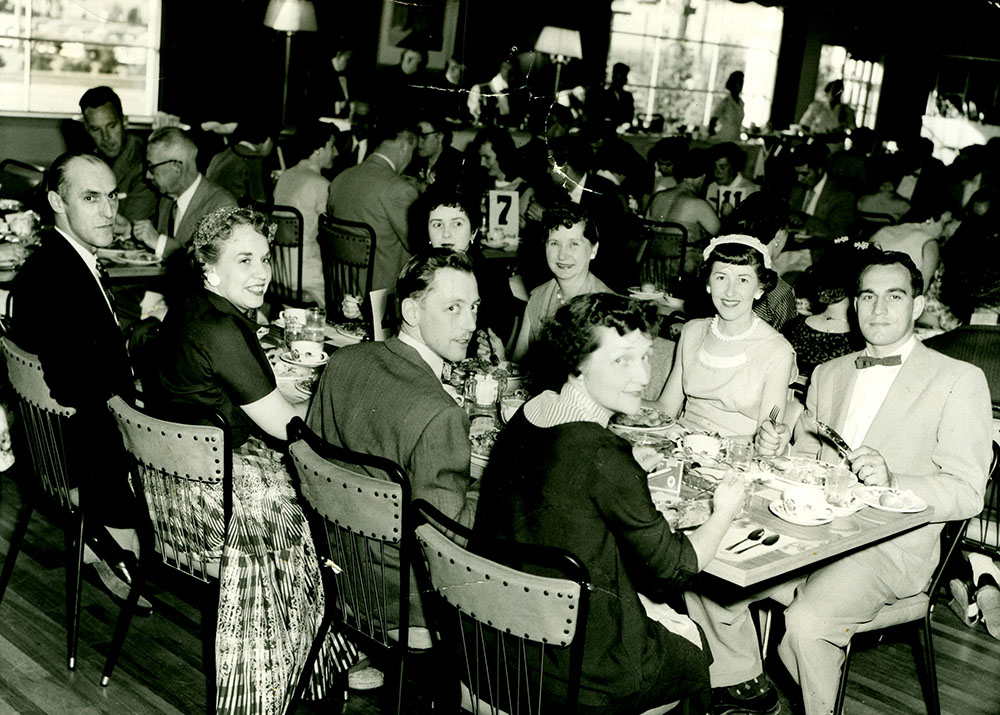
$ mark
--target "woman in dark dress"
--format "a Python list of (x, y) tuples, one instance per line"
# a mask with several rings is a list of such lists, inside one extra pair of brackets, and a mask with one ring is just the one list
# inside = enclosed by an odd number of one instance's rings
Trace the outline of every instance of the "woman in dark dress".
[[(679, 615), (650, 617), (637, 591), (657, 601), (682, 590), (687, 579), (701, 570), (712, 558), (744, 496), (741, 480), (731, 475), (723, 479), (715, 493), (714, 512), (707, 522), (687, 535), (673, 532), (652, 502), (645, 469), (634, 459), (631, 445), (605, 428), (613, 414), (639, 412), (642, 390), (649, 378), (648, 360), (656, 307), (611, 294), (589, 294), (576, 297), (557, 311), (537, 346), (539, 362), (550, 373), (543, 382), (560, 390), (544, 392), (525, 404), (506, 426), (496, 442), (482, 482), (481, 505), (473, 530), (477, 536), (556, 546), (572, 552), (588, 566), (593, 587), (588, 615), (579, 711), (607, 713), (639, 712), (677, 700), (689, 699), (699, 713), (707, 706), (710, 692), (708, 670), (711, 658), (694, 623)], [(568, 652), (551, 650), (545, 673), (563, 681), (568, 670)], [(650, 607), (663, 613), (663, 603)]]
[[(275, 228), (264, 215), (249, 209), (224, 208), (207, 215), (200, 221), (190, 244), (199, 284), (191, 289), (182, 305), (171, 307), (158, 338), (156, 379), (150, 383), (150, 401), (163, 407), (196, 405), (218, 408), (230, 423), (233, 455), (233, 509), (229, 531), (223, 534), (222, 489), (210, 490), (195, 508), (201, 508), (216, 531), (215, 552), (221, 559), (220, 598), (216, 638), (217, 712), (244, 715), (284, 713), (325, 610), (324, 597), (316, 554), (304, 515), (297, 501), (282, 456), (263, 440), (286, 440), (288, 420), (305, 412), (290, 405), (277, 390), (274, 375), (256, 336), (257, 325), (251, 317), (262, 303), (271, 277), (270, 244)], [(323, 647), (308, 693), (320, 698), (335, 676), (357, 659), (356, 649), (337, 634), (332, 634)]]

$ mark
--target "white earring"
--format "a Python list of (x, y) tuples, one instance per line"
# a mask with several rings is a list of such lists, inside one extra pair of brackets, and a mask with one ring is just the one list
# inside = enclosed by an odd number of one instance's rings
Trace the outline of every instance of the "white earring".
[(218, 274), (213, 271), (206, 274), (206, 280), (209, 285), (215, 287), (219, 286), (221, 283), (221, 279)]

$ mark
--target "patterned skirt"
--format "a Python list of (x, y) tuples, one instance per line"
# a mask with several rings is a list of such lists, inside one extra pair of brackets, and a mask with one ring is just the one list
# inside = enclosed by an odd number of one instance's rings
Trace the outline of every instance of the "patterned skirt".
[[(262, 442), (253, 438), (233, 454), (233, 510), (229, 533), (222, 550), (220, 598), (216, 639), (217, 696), (216, 709), (220, 715), (279, 715), (287, 708), (322, 619), (325, 601), (319, 565), (305, 516), (298, 502), (281, 455), (265, 446)], [(305, 697), (321, 699), (339, 672), (343, 672), (358, 659), (356, 648), (332, 628), (320, 651)]]

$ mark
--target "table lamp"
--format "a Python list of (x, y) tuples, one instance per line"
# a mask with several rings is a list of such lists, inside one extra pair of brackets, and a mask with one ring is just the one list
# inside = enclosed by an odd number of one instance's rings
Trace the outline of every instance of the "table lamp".
[(314, 31), (318, 29), (314, 5), (310, 0), (269, 0), (264, 19), (264, 25), (277, 31), (286, 33), (283, 92), (281, 121), (284, 128), (286, 120), (290, 57), (292, 36), (295, 32), (306, 31)]
[(552, 60), (556, 65), (556, 70), (554, 94), (558, 94), (561, 69), (563, 65), (568, 63), (571, 58), (582, 59), (582, 52), (580, 35), (579, 31), (553, 26), (545, 26), (541, 31), (535, 45), (535, 50), (551, 55)]

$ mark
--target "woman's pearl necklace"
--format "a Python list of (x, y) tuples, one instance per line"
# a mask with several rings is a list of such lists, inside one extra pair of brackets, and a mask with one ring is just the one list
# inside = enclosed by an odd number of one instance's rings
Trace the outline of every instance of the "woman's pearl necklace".
[(752, 319), (750, 326), (744, 332), (734, 335), (725, 335), (719, 329), (719, 315), (714, 316), (710, 327), (712, 335), (722, 342), (736, 342), (744, 339), (751, 335), (760, 322), (760, 318), (755, 314)]

